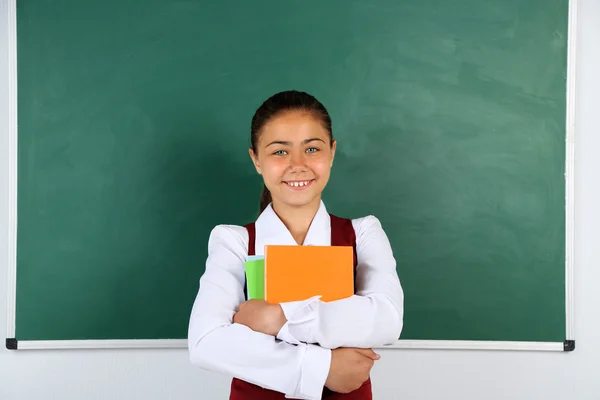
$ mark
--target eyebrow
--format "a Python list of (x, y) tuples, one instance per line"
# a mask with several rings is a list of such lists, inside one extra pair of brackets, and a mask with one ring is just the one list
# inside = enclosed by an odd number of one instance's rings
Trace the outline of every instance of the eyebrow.
[[(292, 142), (286, 141), (273, 141), (266, 146), (264, 147), (268, 147), (272, 145), (278, 144), (282, 145), (291, 146), (292, 144)], [(308, 138), (310, 139), (305, 139), (302, 143), (302, 144), (306, 144), (315, 141), (320, 141), (324, 143), (325, 143), (325, 141), (319, 138)]]

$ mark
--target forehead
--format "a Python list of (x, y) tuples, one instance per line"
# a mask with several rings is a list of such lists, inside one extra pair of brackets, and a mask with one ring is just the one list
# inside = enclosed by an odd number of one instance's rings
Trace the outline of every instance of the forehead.
[(320, 121), (307, 111), (289, 111), (276, 116), (271, 119), (262, 129), (260, 141), (264, 143), (269, 143), (275, 140), (294, 142), (300, 142), (305, 139), (309, 138), (320, 138), (327, 142), (329, 138), (329, 134)]

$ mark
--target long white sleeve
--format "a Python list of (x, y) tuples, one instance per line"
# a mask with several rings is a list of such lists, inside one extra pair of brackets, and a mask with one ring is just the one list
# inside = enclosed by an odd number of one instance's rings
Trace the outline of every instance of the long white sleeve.
[(331, 351), (316, 345), (302, 343), (297, 345), (278, 340), (274, 337), (256, 332), (243, 325), (232, 323), (234, 315), (240, 303), (244, 301), (243, 286), (245, 281), (244, 262), (247, 252), (247, 235), (243, 227), (220, 225), (211, 232), (206, 270), (200, 280), (200, 288), (194, 303), (190, 319), (188, 334), (189, 357), (192, 363), (204, 369), (221, 372), (259, 386), (284, 393), (288, 398), (307, 399), (320, 399), (329, 370), (331, 359)]
[(332, 302), (323, 302), (316, 298), (280, 304), (288, 321), (277, 334), (278, 338), (289, 343), (317, 343), (324, 348), (333, 349), (340, 347), (351, 347), (370, 348), (391, 344), (399, 338), (403, 325), (403, 291), (396, 270), (396, 264), (389, 241), (378, 219), (371, 215), (354, 221), (357, 244), (357, 257), (356, 282), (357, 294), (349, 298)]

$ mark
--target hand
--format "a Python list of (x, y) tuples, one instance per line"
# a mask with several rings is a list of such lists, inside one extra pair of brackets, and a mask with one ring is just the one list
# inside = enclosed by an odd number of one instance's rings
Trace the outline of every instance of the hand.
[(276, 336), (282, 327), (287, 321), (280, 304), (272, 304), (262, 300), (251, 299), (239, 305), (236, 315), (234, 315), (233, 322), (248, 326), (252, 330), (273, 336)]
[(331, 390), (338, 393), (349, 393), (357, 389), (369, 378), (370, 372), (375, 360), (377, 360), (381, 357), (370, 349), (346, 348), (340, 348), (332, 350), (332, 358), (328, 377), (324, 385)]

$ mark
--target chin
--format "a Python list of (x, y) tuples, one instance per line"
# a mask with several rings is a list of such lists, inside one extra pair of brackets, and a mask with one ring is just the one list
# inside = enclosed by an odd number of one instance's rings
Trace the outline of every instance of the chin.
[(280, 201), (290, 207), (299, 208), (314, 204), (314, 202), (318, 202), (320, 200), (318, 196), (313, 196), (304, 198), (300, 198), (300, 196), (293, 198), (280, 199), (283, 201)]

